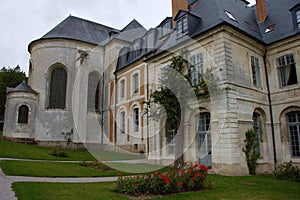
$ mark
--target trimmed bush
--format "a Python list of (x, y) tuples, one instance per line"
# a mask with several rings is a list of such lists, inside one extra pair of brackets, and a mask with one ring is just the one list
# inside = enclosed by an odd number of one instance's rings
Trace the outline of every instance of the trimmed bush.
[(207, 181), (207, 172), (210, 168), (207, 168), (203, 165), (193, 164), (195, 165), (187, 165), (182, 169), (174, 171), (162, 172), (157, 171), (143, 175), (131, 176), (123, 176), (118, 178), (116, 192), (120, 193), (137, 196), (144, 195), (164, 195), (174, 193), (189, 191), (197, 191), (211, 188)]
[(291, 161), (288, 163), (280, 165), (276, 171), (274, 171), (274, 175), (279, 179), (286, 180), (296, 181), (299, 182), (300, 180), (300, 170), (297, 166), (293, 166), (292, 161)]

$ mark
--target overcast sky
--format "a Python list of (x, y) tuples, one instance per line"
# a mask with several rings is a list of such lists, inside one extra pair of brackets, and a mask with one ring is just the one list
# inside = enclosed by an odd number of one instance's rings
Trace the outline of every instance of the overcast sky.
[[(158, 25), (164, 18), (171, 15), (171, 0), (28, 0), (0, 0), (0, 22), (1, 26), (0, 41), (0, 67), (6, 66), (14, 67), (19, 64), (24, 72), (28, 72), (28, 66), (29, 54), (27, 50), (28, 44), (32, 41), (40, 38), (71, 14), (71, 15), (79, 17), (109, 26), (114, 28), (121, 29), (134, 19), (138, 20), (145, 28), (154, 27)], [(255, 0), (249, 0), (252, 4)]]

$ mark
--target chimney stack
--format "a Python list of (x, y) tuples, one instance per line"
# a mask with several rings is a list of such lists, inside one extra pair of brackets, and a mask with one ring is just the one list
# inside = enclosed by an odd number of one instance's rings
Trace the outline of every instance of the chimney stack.
[(179, 11), (179, 10), (183, 10), (187, 11), (188, 9), (188, 0), (172, 0), (172, 13), (173, 25), (173, 29), (176, 25), (176, 24), (174, 20), (175, 17)]
[(256, 7), (257, 17), (258, 23), (263, 23), (265, 20), (267, 16), (266, 5), (264, 0), (256, 0)]

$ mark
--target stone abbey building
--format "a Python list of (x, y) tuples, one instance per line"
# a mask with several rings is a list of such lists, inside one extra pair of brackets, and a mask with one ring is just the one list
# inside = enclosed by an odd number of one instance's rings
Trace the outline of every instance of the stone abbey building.
[[(173, 162), (180, 147), (185, 162), (196, 162), (212, 166), (213, 171), (220, 174), (239, 175), (249, 174), (243, 151), (245, 132), (250, 129), (254, 130), (259, 146), (257, 150), (260, 154), (258, 172), (271, 172), (275, 165), (290, 161), (300, 164), (300, 0), (257, 0), (255, 6), (248, 6), (247, 0), (172, 0), (172, 9), (173, 15), (162, 20), (157, 27), (146, 30), (136, 19), (120, 30), (72, 16), (68, 17), (44, 36), (30, 43), (28, 49), (31, 55), (28, 84), (22, 82), (17, 88), (8, 88), (4, 130), (4, 137), (19, 140), (33, 141), (41, 145), (54, 145), (58, 142), (66, 142), (64, 133), (68, 133), (74, 147), (91, 144), (98, 145), (107, 150), (121, 149), (132, 152), (145, 152), (149, 161), (159, 164), (169, 164)], [(209, 88), (209, 96), (192, 98), (187, 94), (187, 108), (181, 111), (181, 134), (171, 130), (166, 131), (164, 127), (164, 117), (155, 121), (149, 114), (145, 114), (146, 106), (144, 102), (149, 100), (151, 93), (161, 89), (162, 72), (169, 67), (171, 58), (179, 54), (188, 61), (186, 71), (191, 77), (191, 88), (204, 79)], [(185, 88), (186, 80), (174, 80), (174, 85), (180, 81)], [(179, 140), (183, 145), (178, 145)]]

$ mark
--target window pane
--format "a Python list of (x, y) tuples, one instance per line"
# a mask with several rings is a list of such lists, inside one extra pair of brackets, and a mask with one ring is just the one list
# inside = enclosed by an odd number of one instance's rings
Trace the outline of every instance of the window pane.
[(99, 108), (99, 76), (97, 72), (93, 72), (89, 74), (88, 81), (88, 90), (87, 107), (88, 111), (97, 111)]
[(125, 119), (126, 121), (125, 116), (125, 112), (123, 111), (121, 112), (120, 113), (120, 132), (121, 134), (125, 134), (125, 126), (126, 128)]
[(296, 84), (298, 83), (297, 76), (296, 65), (293, 54), (288, 54), (277, 59), (278, 70), (278, 74), (280, 87), (283, 87)]
[(139, 131), (139, 109), (138, 108), (134, 108), (133, 113), (134, 131), (137, 132)]
[(256, 113), (254, 113), (253, 116), (253, 128), (256, 139), (257, 144), (258, 142), (258, 147), (256, 148), (256, 152), (260, 154), (260, 134), (262, 129), (261, 125), (262, 123), (260, 114)]
[(122, 80), (120, 83), (120, 98), (125, 98), (125, 80)]
[(139, 91), (139, 75), (138, 74), (134, 74), (133, 77), (133, 93), (138, 93)]
[(202, 82), (203, 68), (203, 54), (198, 54), (191, 56), (189, 60), (190, 60), (189, 65), (189, 70), (191, 78), (191, 82), (193, 86), (198, 85), (201, 80)]
[(27, 124), (28, 122), (28, 118), (29, 110), (27, 106), (25, 105), (23, 105), (19, 107), (18, 114), (18, 123), (23, 123)]
[(261, 71), (258, 58), (257, 58), (253, 56), (251, 56), (251, 63), (252, 71), (253, 85), (258, 88), (259, 88), (263, 87), (261, 85)]
[(296, 14), (296, 19), (297, 27), (299, 30), (300, 26), (300, 10), (298, 10), (294, 13)]
[(66, 91), (67, 75), (66, 71), (62, 68), (58, 68), (54, 69), (51, 75), (50, 92), (49, 108), (55, 108), (64, 109), (65, 107)]
[(300, 119), (300, 112), (292, 112), (287, 114), (288, 128), (289, 135), (290, 139), (290, 145), (292, 157), (300, 157), (300, 122), (299, 117)]

